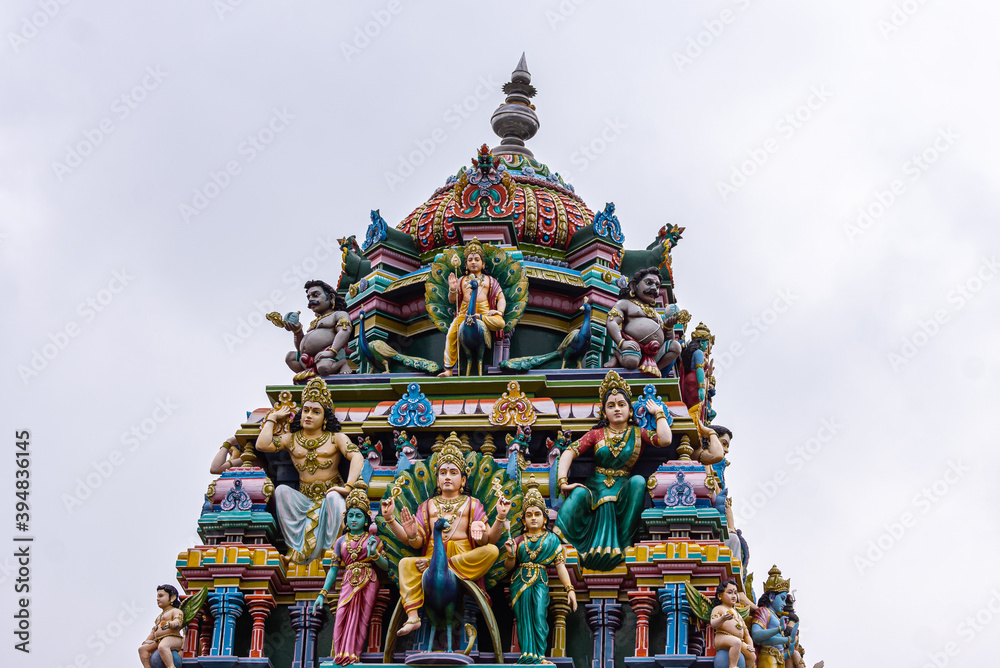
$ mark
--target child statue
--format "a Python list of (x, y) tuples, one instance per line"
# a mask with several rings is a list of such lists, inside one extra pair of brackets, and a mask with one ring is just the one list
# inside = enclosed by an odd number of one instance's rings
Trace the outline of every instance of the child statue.
[(510, 594), (517, 622), (518, 637), (522, 653), (517, 664), (550, 664), (545, 658), (549, 629), (547, 614), (550, 600), (546, 565), (554, 564), (560, 581), (567, 593), (570, 607), (574, 612), (577, 607), (576, 596), (565, 563), (564, 550), (558, 537), (546, 529), (547, 515), (545, 500), (535, 485), (529, 483), (529, 488), (524, 497), (523, 523), (526, 531), (517, 538), (506, 542), (505, 568), (510, 569), (517, 565), (511, 577)]
[(150, 633), (140, 646), (138, 651), (143, 668), (151, 668), (151, 657), (154, 652), (158, 652), (160, 658), (166, 668), (174, 668), (173, 651), (179, 651), (183, 644), (182, 630), (186, 623), (180, 604), (178, 590), (170, 585), (157, 586), (156, 602), (161, 611), (156, 620)]
[(718, 586), (714, 608), (711, 613), (710, 625), (715, 631), (714, 647), (719, 653), (728, 652), (728, 668), (737, 668), (741, 651), (748, 667), (755, 666), (756, 658), (753, 642), (748, 627), (735, 607), (739, 596), (737, 585), (734, 580), (725, 580)]
[(348, 496), (344, 521), (347, 531), (335, 541), (330, 569), (314, 604), (314, 611), (320, 609), (334, 584), (339, 570), (343, 566), (344, 574), (336, 610), (333, 634), (333, 653), (335, 662), (339, 665), (348, 665), (359, 662), (366, 643), (373, 609), (380, 587), (375, 565), (385, 571), (387, 564), (382, 541), (368, 531), (371, 523), (370, 506), (366, 490), (360, 487), (352, 490)]

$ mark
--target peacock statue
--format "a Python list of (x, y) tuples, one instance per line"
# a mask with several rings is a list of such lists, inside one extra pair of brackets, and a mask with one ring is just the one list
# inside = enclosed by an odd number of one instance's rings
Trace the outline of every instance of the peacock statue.
[[(508, 252), (494, 244), (481, 244), (484, 254), (484, 272), (496, 279), (503, 294), (506, 305), (503, 314), (504, 328), (496, 332), (491, 332), (476, 318), (484, 342), (490, 343), (477, 349), (483, 353), (492, 345), (494, 339), (510, 336), (522, 317), (528, 301), (528, 280), (521, 264)], [(465, 264), (465, 246), (457, 246), (446, 250), (431, 263), (425, 286), (425, 302), (429, 317), (441, 332), (447, 333), (456, 316), (456, 305), (449, 301), (449, 275), (458, 273)], [(462, 355), (467, 362), (467, 372), (472, 369), (471, 362), (482, 373), (481, 357), (476, 350), (479, 334), (470, 326), (465, 334), (459, 332)], [(466, 313), (466, 320), (475, 313), (474, 308)], [(466, 344), (471, 346), (472, 354), (466, 351)]]
[(510, 359), (499, 363), (502, 369), (512, 371), (526, 371), (540, 366), (558, 357), (562, 359), (562, 364), (560, 368), (565, 369), (568, 362), (575, 364), (576, 368), (582, 368), (583, 358), (589, 350), (592, 337), (591, 316), (592, 308), (588, 297), (584, 297), (584, 302), (580, 310), (584, 310), (584, 318), (580, 327), (572, 330), (568, 333), (555, 351), (544, 354)]
[(479, 287), (478, 281), (472, 279), (470, 283), (472, 291), (465, 319), (459, 330), (459, 342), (466, 361), (466, 368), (465, 375), (471, 375), (473, 363), (477, 364), (477, 375), (482, 375), (483, 358), (486, 350), (492, 348), (492, 335), (482, 319), (477, 317), (475, 311), (476, 300)]
[(400, 353), (383, 341), (378, 340), (368, 341), (365, 323), (365, 311), (361, 309), (359, 319), (359, 328), (358, 347), (361, 354), (368, 363), (369, 367), (376, 370), (381, 369), (383, 373), (390, 373), (389, 361), (394, 361), (406, 367), (429, 374), (435, 374), (440, 371), (440, 367), (437, 363), (423, 358), (404, 355)]
[[(448, 566), (448, 558), (442, 535), (450, 526), (450, 522), (445, 518), (438, 518), (432, 527), (434, 550), (429, 564), (422, 576), (422, 585), (424, 593), (424, 604), (423, 609), (431, 626), (430, 636), (432, 644), (438, 629), (445, 628), (447, 637), (447, 653), (453, 652), (453, 634), (455, 625), (463, 618), (464, 608), (464, 594), (460, 579)], [(475, 628), (470, 624), (466, 624), (468, 646), (462, 653), (469, 654), (476, 638)]]

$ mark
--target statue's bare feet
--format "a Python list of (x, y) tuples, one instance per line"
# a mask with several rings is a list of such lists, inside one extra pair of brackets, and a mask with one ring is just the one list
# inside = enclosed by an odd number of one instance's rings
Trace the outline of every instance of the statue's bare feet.
[(451, 370), (450, 369), (446, 369), (437, 375), (439, 376), (437, 377), (451, 377), (453, 374)]
[(418, 571), (422, 573), (428, 568), (429, 564), (429, 559), (424, 558), (417, 560), (415, 564)]
[(397, 633), (398, 636), (404, 636), (421, 627), (421, 623), (419, 618), (408, 618), (406, 622), (399, 630)]

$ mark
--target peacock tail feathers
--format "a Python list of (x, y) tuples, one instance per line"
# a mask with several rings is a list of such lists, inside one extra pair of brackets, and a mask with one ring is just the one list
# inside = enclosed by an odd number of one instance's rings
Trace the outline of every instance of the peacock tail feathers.
[(562, 353), (559, 351), (555, 351), (546, 354), (514, 358), (502, 361), (499, 366), (504, 370), (515, 371), (525, 371), (530, 370), (558, 357)]
[(557, 348), (557, 352), (561, 355), (574, 341), (580, 334), (580, 328), (577, 328), (570, 331), (564, 338)]
[(523, 315), (528, 301), (528, 280), (521, 263), (513, 259), (511, 255), (498, 246), (490, 245), (485, 245), (486, 259), (489, 274), (497, 280), (504, 294), (506, 301), (506, 307), (504, 315), (505, 326), (504, 330), (505, 334), (510, 334)]
[(387, 366), (390, 359), (410, 368), (427, 373), (438, 373), (441, 367), (433, 361), (418, 357), (404, 355), (400, 353), (383, 341), (376, 340), (369, 343), (369, 347), (383, 359), (378, 360)]

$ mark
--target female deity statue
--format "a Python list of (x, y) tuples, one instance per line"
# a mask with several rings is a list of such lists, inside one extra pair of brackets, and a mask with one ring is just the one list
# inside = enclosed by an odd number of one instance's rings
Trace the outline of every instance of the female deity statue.
[(505, 568), (511, 569), (517, 566), (512, 575), (510, 589), (512, 604), (516, 616), (518, 637), (522, 653), (517, 664), (550, 664), (545, 658), (549, 629), (547, 614), (550, 599), (549, 595), (547, 565), (554, 564), (560, 581), (568, 594), (568, 600), (571, 610), (575, 611), (577, 607), (576, 597), (565, 563), (564, 550), (557, 536), (546, 529), (547, 513), (545, 501), (536, 486), (531, 486), (524, 496), (523, 522), (526, 532), (516, 539), (506, 541)]
[(336, 610), (333, 634), (333, 654), (335, 662), (340, 665), (348, 665), (359, 662), (360, 653), (364, 650), (373, 609), (380, 587), (375, 565), (385, 571), (387, 565), (382, 540), (368, 532), (371, 521), (370, 506), (366, 491), (361, 488), (351, 490), (346, 502), (345, 524), (348, 531), (334, 542), (330, 570), (314, 604), (314, 611), (319, 611), (335, 582), (339, 570), (343, 566), (344, 574)]
[[(676, 458), (676, 451), (671, 445), (672, 434), (663, 408), (650, 399), (645, 407), (656, 419), (656, 432), (637, 428), (633, 423), (631, 389), (615, 370), (610, 370), (600, 386), (602, 420), (579, 440), (569, 445), (559, 460), (558, 487), (567, 497), (557, 516), (555, 532), (577, 549), (581, 565), (590, 569), (608, 571), (625, 561), (624, 547), (630, 545), (642, 512), (647, 491), (645, 478), (629, 475), (644, 446), (667, 448), (667, 460)], [(568, 484), (568, 474), (573, 460), (588, 449), (594, 452), (594, 470), (584, 484)]]

